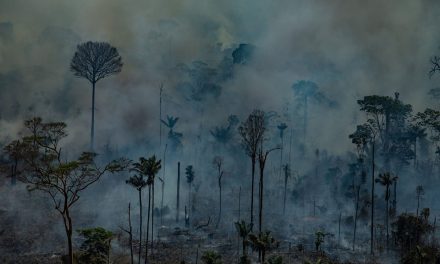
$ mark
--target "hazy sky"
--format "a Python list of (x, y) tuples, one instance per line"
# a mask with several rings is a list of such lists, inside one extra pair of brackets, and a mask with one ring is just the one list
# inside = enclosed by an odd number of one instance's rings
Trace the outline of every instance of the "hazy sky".
[[(181, 116), (180, 129), (188, 135), (194, 132), (195, 107), (189, 107), (176, 85), (182, 81), (176, 71), (176, 65), (199, 60), (216, 69), (224, 57), (231, 57), (231, 50), (241, 43), (251, 43), (257, 47), (250, 65), (234, 67), (233, 78), (221, 83), (222, 93), (215, 102), (206, 102), (205, 116), (210, 116), (206, 126), (225, 122), (227, 116), (233, 113), (243, 117), (256, 107), (281, 112), (285, 104), (293, 99), (292, 84), (301, 79), (316, 81), (326, 96), (338, 102), (339, 107), (330, 111), (324, 107), (310, 105), (310, 132), (317, 144), (342, 152), (339, 145), (350, 146), (347, 136), (359, 121), (356, 99), (373, 93), (393, 96), (395, 91), (400, 92), (403, 101), (414, 104), (417, 111), (432, 103), (426, 92), (440, 83), (440, 77), (428, 78), (429, 58), (440, 51), (440, 33), (437, 19), (440, 14), (440, 2), (434, 0), (358, 1), (333, 0), (329, 1), (210, 1), (87, 0), (67, 1), (43, 0), (0, 0), (0, 127), (3, 139), (13, 137), (23, 119), (35, 115), (52, 120), (65, 120), (70, 127), (70, 132), (86, 146), (89, 131), (91, 86), (83, 79), (74, 78), (69, 69), (69, 63), (77, 44), (84, 41), (106, 41), (117, 47), (124, 61), (124, 68), (121, 74), (107, 78), (97, 84), (97, 124), (98, 144), (105, 144), (108, 140), (117, 145), (123, 145), (144, 138), (148, 141), (157, 140), (158, 92), (159, 83), (163, 83), (167, 99), (164, 104), (164, 113)], [(293, 127), (302, 123), (293, 120)]]

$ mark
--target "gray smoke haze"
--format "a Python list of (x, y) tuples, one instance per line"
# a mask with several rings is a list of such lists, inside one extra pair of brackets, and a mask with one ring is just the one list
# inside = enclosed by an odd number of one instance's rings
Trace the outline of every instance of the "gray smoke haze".
[(76, 1), (72, 2), (46, 1), (2, 1), (0, 11), (2, 28), (12, 27), (11, 31), (3, 29), (0, 45), (1, 125), (3, 137), (10, 137), (24, 118), (37, 114), (51, 120), (59, 119), (66, 120), (74, 137), (86, 146), (90, 108), (90, 86), (85, 80), (74, 78), (69, 71), (69, 63), (77, 44), (86, 40), (107, 41), (118, 48), (125, 63), (122, 73), (101, 81), (97, 88), (97, 130), (99, 146), (109, 142), (117, 146), (125, 145), (141, 139), (156, 140), (158, 136), (158, 106), (159, 84), (163, 83), (169, 102), (164, 102), (164, 112), (182, 117), (181, 129), (187, 137), (192, 133), (194, 114), (177, 89), (178, 77), (175, 65), (200, 60), (214, 68), (240, 43), (250, 43), (257, 46), (251, 65), (235, 67), (233, 78), (223, 83), (221, 96), (206, 108), (207, 124), (220, 122), (233, 112), (243, 117), (256, 107), (271, 110), (280, 111), (285, 102), (294, 96), (290, 86), (298, 80), (307, 79), (315, 81), (328, 97), (338, 102), (339, 108), (331, 111), (316, 107), (311, 109), (310, 131), (316, 145), (342, 152), (349, 144), (345, 137), (351, 130), (357, 115), (356, 99), (368, 94), (393, 95), (394, 91), (400, 92), (402, 100), (412, 103), (418, 109), (430, 102), (425, 92), (436, 85), (436, 78), (428, 80), (429, 57), (437, 52), (440, 39), (435, 20), (439, 14), (439, 4), (434, 1), (283, 1), (276, 3), (260, 1), (205, 1)]
[[(326, 149), (330, 155), (343, 155), (355, 149), (347, 137), (363, 119), (356, 101), (366, 95), (376, 94), (392, 96), (398, 91), (403, 102), (413, 104), (415, 112), (436, 104), (426, 93), (440, 84), (440, 77), (429, 78), (429, 57), (440, 53), (440, 31), (437, 24), (440, 13), (440, 2), (435, 0), (308, 1), (304, 0), (264, 1), (247, 0), (233, 1), (172, 0), (168, 1), (132, 0), (86, 0), (66, 1), (44, 0), (33, 1), (19, 0), (0, 0), (0, 142), (5, 143), (15, 138), (22, 129), (22, 121), (35, 115), (47, 120), (67, 122), (69, 135), (65, 143), (71, 147), (73, 153), (86, 149), (89, 143), (91, 96), (91, 86), (85, 79), (74, 78), (68, 66), (78, 44), (87, 41), (106, 41), (117, 47), (124, 63), (121, 73), (102, 80), (97, 84), (96, 141), (100, 151), (107, 145), (133, 159), (155, 153), (161, 157), (163, 150), (158, 151), (159, 131), (159, 88), (162, 83), (164, 90), (163, 115), (180, 116), (176, 130), (183, 133), (185, 164), (197, 165), (199, 152), (209, 151), (208, 156), (215, 156), (211, 148), (194, 149), (192, 143), (201, 138), (203, 143), (213, 142), (208, 130), (215, 126), (226, 125), (228, 115), (235, 114), (242, 120), (255, 108), (279, 113), (278, 121), (285, 121), (296, 133), (301, 131), (302, 120), (285, 118), (285, 112), (292, 112), (295, 106), (292, 84), (300, 80), (313, 80), (329, 100), (336, 102), (334, 107), (310, 103), (308, 137), (310, 149)], [(231, 78), (215, 77), (222, 89), (217, 97), (208, 94), (202, 101), (191, 100), (182, 82), (191, 82), (181, 68), (193, 67), (195, 61), (201, 61), (218, 72), (230, 72)], [(117, 199), (136, 201), (136, 194), (125, 184), (123, 176), (112, 191), (107, 193), (93, 205), (105, 209)], [(256, 46), (252, 58), (246, 65), (232, 64), (232, 52), (242, 42)], [(169, 174), (176, 175), (175, 161), (179, 158), (171, 156), (166, 169)], [(99, 222), (111, 221), (115, 211), (109, 210), (97, 217)], [(125, 207), (120, 206), (117, 213), (123, 222)], [(207, 164), (196, 175), (211, 173)], [(95, 198), (86, 196), (82, 204), (86, 204)], [(162, 138), (166, 139), (168, 130), (164, 127)], [(174, 192), (166, 201), (168, 205), (174, 197)], [(277, 167), (276, 158), (269, 167)], [(172, 182), (166, 190), (175, 190)], [(302, 165), (305, 171), (309, 165)]]

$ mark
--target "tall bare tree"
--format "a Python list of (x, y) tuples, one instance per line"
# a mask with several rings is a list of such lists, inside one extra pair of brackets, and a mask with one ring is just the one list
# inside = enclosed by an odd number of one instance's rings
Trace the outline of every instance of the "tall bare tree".
[(242, 145), (247, 155), (251, 158), (252, 170), (251, 198), (251, 217), (250, 222), (253, 227), (254, 205), (254, 193), (255, 171), (255, 166), (256, 164), (258, 147), (260, 146), (260, 142), (262, 141), (265, 129), (265, 115), (263, 111), (259, 110), (254, 110), (248, 117), (239, 127), (238, 129), (242, 139)]
[(94, 122), (95, 100), (95, 86), (98, 81), (108, 76), (121, 72), (123, 64), (122, 59), (116, 48), (105, 42), (93, 42), (89, 41), (84, 43), (79, 44), (75, 53), (71, 61), (70, 68), (74, 75), (78, 77), (87, 79), (92, 85), (92, 109), (91, 132), (91, 140), (90, 144), (92, 151), (94, 146)]
[(219, 211), (218, 218), (216, 226), (218, 228), (219, 225), (221, 220), (222, 212), (222, 178), (224, 174), (223, 167), (223, 158), (219, 156), (215, 156), (213, 160), (213, 166), (216, 168), (217, 172), (217, 176), (219, 191)]
[(60, 141), (67, 136), (65, 123), (57, 122), (43, 123), (41, 118), (37, 117), (24, 122), (28, 133), (19, 140), (14, 141), (7, 146), (5, 150), (8, 155), (14, 155), (19, 161), (19, 168), (17, 168), (17, 179), (27, 185), (29, 190), (36, 190), (41, 191), (49, 195), (56, 209), (62, 217), (67, 238), (68, 250), (68, 263), (73, 264), (73, 248), (72, 244), (73, 224), (70, 208), (79, 200), (81, 192), (100, 179), (102, 175), (108, 172), (112, 173), (122, 171), (126, 165), (126, 161), (122, 159), (113, 161), (101, 168), (95, 163), (96, 154), (89, 152), (82, 153), (78, 159), (67, 161), (61, 151)]

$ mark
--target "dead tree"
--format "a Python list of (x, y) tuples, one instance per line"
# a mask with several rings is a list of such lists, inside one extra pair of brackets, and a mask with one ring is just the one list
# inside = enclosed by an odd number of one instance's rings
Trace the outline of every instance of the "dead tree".
[(219, 225), (221, 220), (222, 212), (222, 178), (224, 174), (224, 171), (222, 170), (223, 162), (223, 158), (219, 156), (216, 156), (213, 160), (213, 164), (217, 171), (217, 176), (219, 191), (219, 212), (216, 227), (217, 229)]
[(133, 235), (132, 231), (131, 216), (131, 203), (129, 203), (128, 210), (128, 222), (129, 226), (128, 229), (126, 229), (122, 227), (120, 227), (122, 231), (126, 232), (129, 236), (130, 255), (131, 259), (131, 264), (134, 264), (133, 246)]

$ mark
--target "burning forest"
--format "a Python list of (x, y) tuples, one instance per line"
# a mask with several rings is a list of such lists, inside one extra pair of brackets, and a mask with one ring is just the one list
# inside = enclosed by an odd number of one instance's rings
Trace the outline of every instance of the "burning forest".
[(440, 209), (438, 198), (440, 187), (440, 61), (439, 2), (433, 0), (373, 1), (198, 1), (82, 0), (70, 2), (3, 0), (0, 6), (0, 263), (131, 264), (254, 264), (362, 264), (440, 264), (440, 235), (437, 225)]

